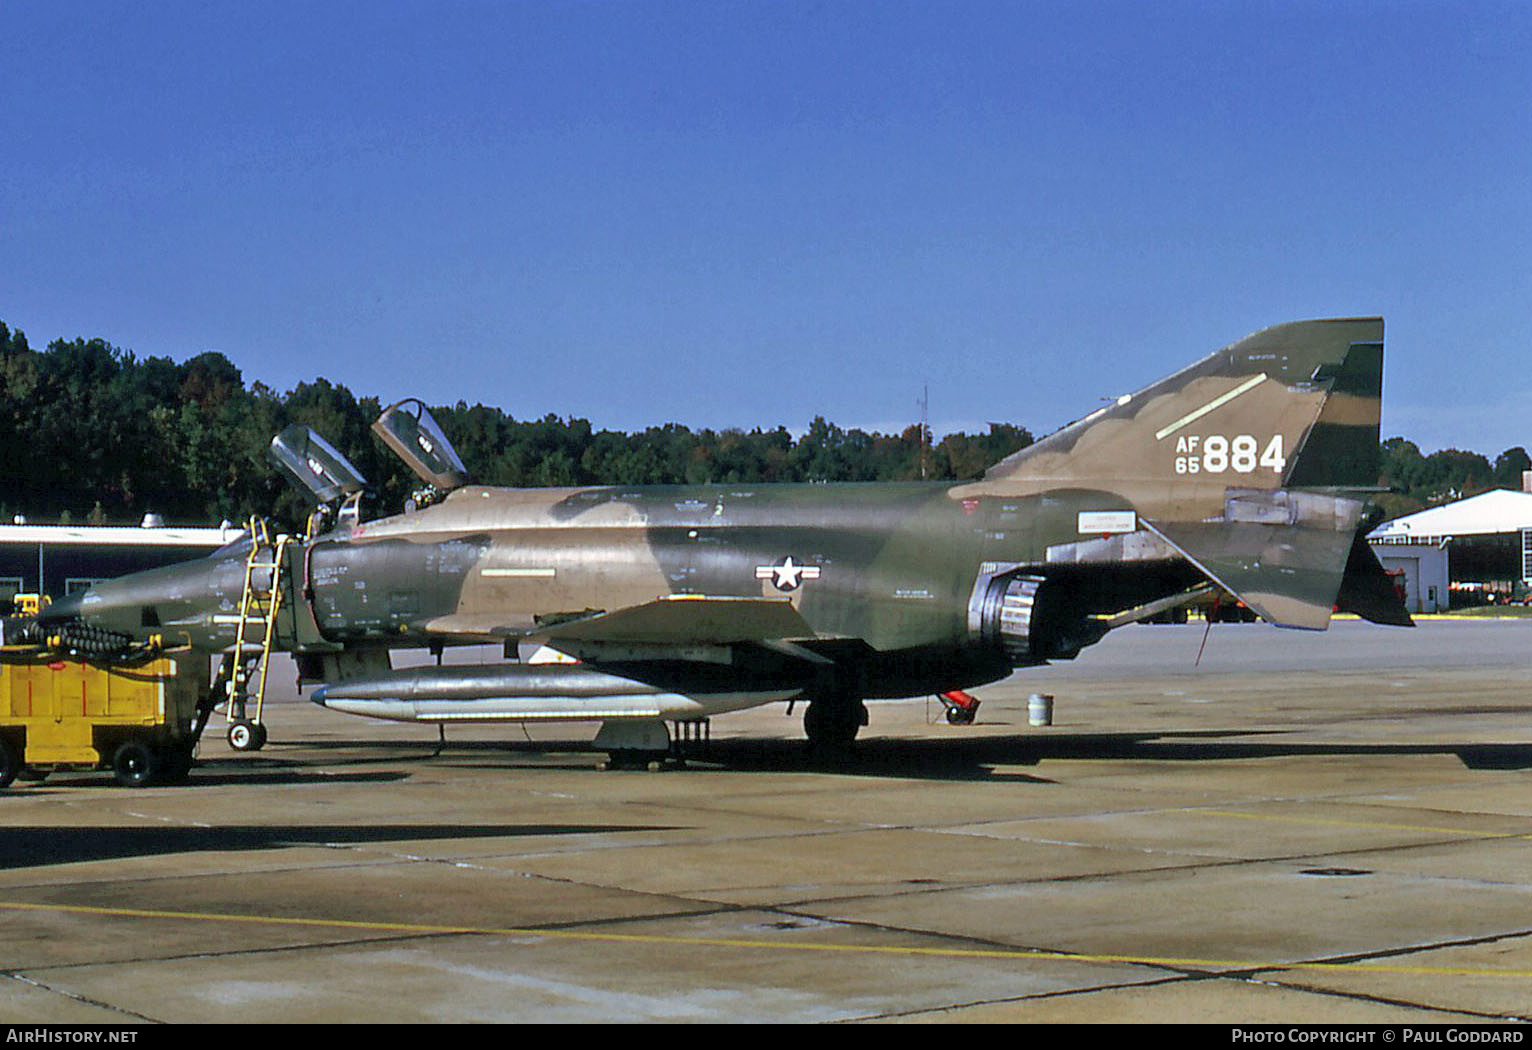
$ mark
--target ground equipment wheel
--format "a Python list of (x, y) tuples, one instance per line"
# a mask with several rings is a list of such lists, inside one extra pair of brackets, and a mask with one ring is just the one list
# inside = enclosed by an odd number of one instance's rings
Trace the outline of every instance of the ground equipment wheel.
[(240, 720), (232, 724), (228, 730), (227, 739), (230, 746), (237, 751), (259, 751), (267, 741), (267, 733), (264, 724)]
[(119, 745), (113, 759), (114, 776), (120, 785), (128, 787), (143, 787), (153, 782), (159, 773), (160, 765), (159, 757), (153, 749), (141, 741), (131, 740)]
[(937, 699), (944, 705), (946, 721), (953, 725), (969, 725), (973, 724), (980, 701), (961, 690), (951, 690), (937, 695)]
[(0, 737), (0, 789), (8, 786), (22, 769), (22, 757), (18, 748), (8, 740)]

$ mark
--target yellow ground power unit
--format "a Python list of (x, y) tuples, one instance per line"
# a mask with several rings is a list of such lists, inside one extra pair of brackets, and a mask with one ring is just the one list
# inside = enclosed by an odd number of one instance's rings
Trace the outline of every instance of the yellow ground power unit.
[(208, 657), (188, 651), (164, 654), (134, 666), (104, 666), (81, 661), (50, 658), (29, 647), (0, 648), (0, 787), (6, 786), (19, 774), (36, 780), (54, 770), (111, 768), (120, 784), (134, 786), (183, 780), (191, 768), (198, 702), (209, 690)]

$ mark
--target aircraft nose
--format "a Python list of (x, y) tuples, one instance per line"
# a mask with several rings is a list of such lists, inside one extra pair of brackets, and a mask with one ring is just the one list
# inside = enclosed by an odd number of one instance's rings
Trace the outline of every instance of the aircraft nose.
[(78, 592), (60, 598), (41, 609), (36, 618), (37, 622), (45, 624), (78, 618), (82, 615), (83, 594)]

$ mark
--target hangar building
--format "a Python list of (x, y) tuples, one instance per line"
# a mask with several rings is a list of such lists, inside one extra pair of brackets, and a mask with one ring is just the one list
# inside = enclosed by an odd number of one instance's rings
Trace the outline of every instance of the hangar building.
[(1485, 601), (1507, 600), (1514, 594), (1523, 594), (1532, 578), (1532, 492), (1496, 490), (1385, 522), (1367, 536), (1385, 570), (1403, 570), (1407, 607), (1414, 612), (1433, 612), (1448, 608), (1448, 592), (1456, 593), (1458, 604), (1479, 604)]
[(149, 568), (200, 558), (240, 536), (238, 528), (187, 528), (156, 526), (134, 527), (14, 524), (0, 526), (0, 609), (9, 610), (11, 598), (18, 593), (40, 593), (56, 598), (82, 590), (98, 581)]

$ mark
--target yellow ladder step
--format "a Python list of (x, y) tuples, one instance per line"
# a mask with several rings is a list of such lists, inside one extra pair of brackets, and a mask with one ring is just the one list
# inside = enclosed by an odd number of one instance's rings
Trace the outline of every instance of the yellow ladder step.
[[(273, 544), (266, 522), (252, 517), (250, 527), (252, 546), (247, 562), (234, 646), (237, 666), (229, 687), (231, 701), (237, 694), (243, 702), (251, 697), (245, 687), (254, 676), (255, 666), (259, 665), (259, 681), (254, 691), (256, 706), (255, 721), (260, 722), (271, 655), (277, 635), (277, 617), (283, 601), (284, 583), (282, 575), (290, 536), (279, 534)], [(259, 641), (247, 636), (247, 629), (258, 629), (262, 631)], [(231, 721), (235, 716), (235, 705), (231, 702), (227, 712)], [(247, 654), (255, 654), (247, 666), (243, 658)], [(258, 582), (256, 576), (267, 573), (267, 580)]]

